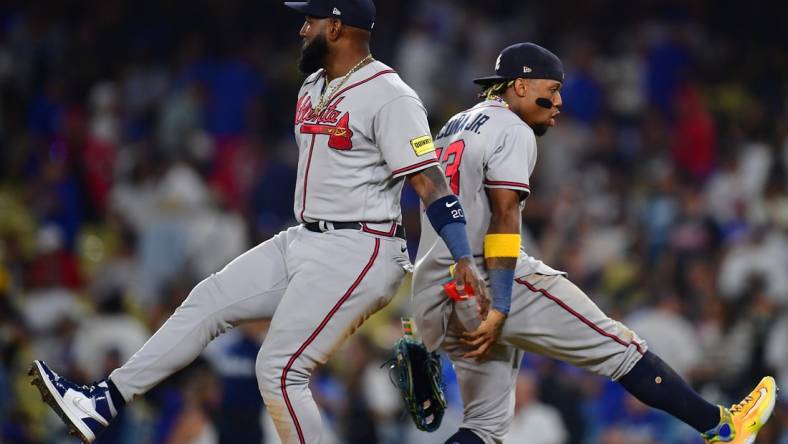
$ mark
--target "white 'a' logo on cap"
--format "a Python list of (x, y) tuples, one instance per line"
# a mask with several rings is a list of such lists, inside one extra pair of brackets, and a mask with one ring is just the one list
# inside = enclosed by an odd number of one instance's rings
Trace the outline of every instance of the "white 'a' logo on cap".
[(339, 16), (341, 16), (341, 12), (338, 8), (334, 7), (333, 10), (333, 14)]
[(500, 68), (501, 61), (502, 55), (501, 53), (497, 58), (495, 66), (495, 70), (498, 71)]

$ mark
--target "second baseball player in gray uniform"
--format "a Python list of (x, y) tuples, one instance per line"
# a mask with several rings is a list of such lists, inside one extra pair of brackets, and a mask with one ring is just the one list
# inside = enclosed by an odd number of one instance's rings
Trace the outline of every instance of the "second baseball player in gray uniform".
[(387, 66), (371, 58), (368, 43), (376, 12), (372, 0), (314, 0), (285, 3), (307, 17), (300, 34), (304, 39), (300, 69), (310, 74), (299, 92), (295, 113), (295, 136), (300, 154), (294, 208), (299, 224), (252, 249), (197, 285), (176, 312), (125, 365), (111, 373), (108, 379), (92, 386), (80, 386), (61, 378), (40, 361), (35, 361), (30, 373), (42, 396), (82, 441), (91, 443), (116, 415), (119, 409), (195, 359), (213, 338), (245, 320), (271, 319), (271, 325), (257, 359), (256, 370), (260, 390), (283, 443), (320, 444), (323, 424), (308, 384), (312, 370), (327, 359), (367, 318), (389, 302), (410, 266), (400, 216), (400, 193), (407, 179), (424, 202), (434, 226), (455, 255), (460, 279), (477, 291), (486, 291), (471, 254), (465, 230), (463, 211), (438, 165), (424, 107), (415, 93)]
[(529, 256), (520, 246), (520, 215), (530, 191), (529, 179), (537, 160), (536, 136), (545, 133), (560, 112), (563, 68), (559, 59), (544, 48), (527, 43), (507, 47), (496, 62), (496, 75), (476, 81), (484, 87), (483, 102), (451, 118), (435, 137), (436, 150), (451, 186), (467, 212), (468, 233), (475, 258), (485, 270), (492, 296), (492, 309), (482, 305), (483, 321), (478, 318), (476, 298), (449, 300), (442, 284), (449, 280), (452, 257), (428, 222), (424, 219), (413, 281), (413, 295), (416, 321), (426, 346), (431, 350), (444, 348), (454, 364), (465, 409), (462, 427), (446, 444), (500, 443), (504, 439), (514, 412), (514, 387), (523, 351), (537, 353), (570, 363), (620, 382), (629, 392), (648, 405), (664, 410), (699, 430), (709, 442), (749, 443), (771, 413), (776, 393), (774, 379), (767, 376), (743, 402), (727, 409), (713, 405), (700, 398), (674, 371), (647, 349), (646, 343), (623, 324), (609, 318), (562, 273)]

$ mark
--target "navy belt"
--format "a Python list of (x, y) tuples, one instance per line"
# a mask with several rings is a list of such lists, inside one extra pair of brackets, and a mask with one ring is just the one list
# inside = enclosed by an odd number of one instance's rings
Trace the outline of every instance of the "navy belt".
[(315, 232), (323, 232), (340, 229), (349, 229), (362, 231), (368, 233), (386, 237), (396, 237), (402, 239), (406, 239), (405, 235), (405, 231), (402, 225), (398, 224), (392, 224), (392, 228), (388, 231), (383, 231), (370, 228), (366, 223), (358, 222), (328, 222), (322, 221), (320, 222), (316, 222), (304, 223), (303, 225), (307, 230)]

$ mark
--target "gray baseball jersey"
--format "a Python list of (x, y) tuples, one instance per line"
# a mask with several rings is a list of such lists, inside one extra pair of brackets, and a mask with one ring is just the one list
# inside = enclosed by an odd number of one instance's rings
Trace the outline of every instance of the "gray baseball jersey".
[[(413, 303), (417, 325), (425, 344), (431, 350), (441, 347), (448, 353), (457, 374), (464, 405), (463, 427), (472, 430), (487, 444), (502, 443), (514, 413), (514, 386), (523, 351), (529, 351), (565, 361), (613, 379), (623, 376), (636, 364), (646, 349), (646, 344), (624, 325), (607, 317), (589, 298), (560, 272), (531, 257), (522, 248), (517, 262), (511, 309), (503, 329), (500, 342), (485, 362), (480, 363), (462, 358), (467, 351), (459, 339), (462, 332), (475, 330), (479, 324), (475, 299), (453, 303), (443, 293), (442, 284), (450, 279), (448, 267), (452, 262), (450, 254), (428, 222), (422, 217), (422, 234), (413, 279)], [(519, 191), (524, 201), (530, 191), (529, 178), (536, 164), (537, 147), (534, 132), (500, 101), (486, 101), (453, 117), (435, 137), (436, 149), (453, 190), (457, 194), (466, 213), (467, 228), (474, 255), (482, 266), (484, 241), (490, 222), (491, 213), (486, 188), (505, 188)]]
[[(416, 94), (388, 66), (376, 61), (353, 73), (347, 81), (328, 101), (328, 107), (317, 116), (314, 110), (324, 89), (325, 78), (322, 71), (309, 77), (299, 93), (294, 127), (300, 151), (295, 209), (299, 222), (320, 222), (321, 232), (310, 231), (303, 225), (290, 228), (235, 259), (222, 270), (202, 281), (156, 334), (127, 363), (109, 376), (127, 400), (142, 394), (196, 358), (211, 339), (244, 320), (268, 319), (272, 322), (257, 360), (256, 372), (262, 395), (283, 444), (320, 444), (324, 426), (308, 385), (312, 369), (326, 360), (366, 319), (389, 302), (410, 267), (405, 240), (395, 236), (400, 216), (399, 201), (405, 175), (437, 165), (425, 111)], [(333, 229), (331, 222), (364, 222), (363, 230)]]
[(375, 61), (359, 70), (328, 102), (325, 110), (316, 117), (315, 110), (324, 89), (329, 91), (342, 79), (335, 79), (327, 87), (322, 70), (306, 79), (299, 93), (295, 121), (295, 134), (300, 153), (294, 208), (296, 217), (300, 222), (329, 221), (339, 222), (358, 221), (397, 221), (401, 218), (400, 199), (404, 176), (437, 164), (425, 109), (417, 95), (393, 70), (381, 62)]

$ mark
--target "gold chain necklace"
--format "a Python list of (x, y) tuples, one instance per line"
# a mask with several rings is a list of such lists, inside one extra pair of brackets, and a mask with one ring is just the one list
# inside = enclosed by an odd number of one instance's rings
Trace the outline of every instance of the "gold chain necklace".
[(366, 62), (374, 60), (370, 54), (357, 64), (343, 77), (339, 83), (328, 91), (321, 95), (320, 99), (315, 109), (315, 115), (320, 116), (328, 104), (334, 93), (346, 83), (350, 76), (362, 67)]
[(497, 95), (491, 95), (487, 97), (487, 99), (492, 101), (496, 101), (502, 104), (504, 107), (509, 108), (509, 105), (501, 96)]

